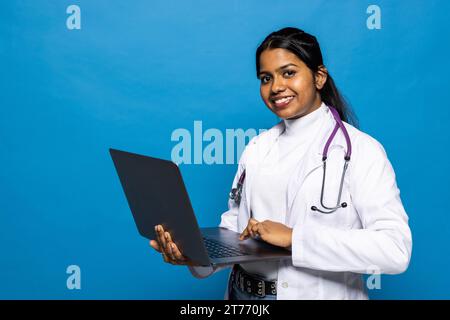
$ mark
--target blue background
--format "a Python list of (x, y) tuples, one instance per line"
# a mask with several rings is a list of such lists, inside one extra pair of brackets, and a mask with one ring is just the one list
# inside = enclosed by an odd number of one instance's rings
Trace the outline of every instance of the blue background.
[[(450, 171), (448, 158), (449, 135), (446, 129), (450, 124), (448, 99), (449, 45), (448, 1), (230, 1), (130, 1), (84, 0), (60, 1), (31, 0), (27, 1), (2, 1), (0, 17), (0, 298), (112, 299), (223, 299), (228, 272), (221, 272), (205, 280), (194, 279), (186, 268), (164, 264), (137, 232), (107, 149), (113, 147), (169, 159), (174, 144), (170, 137), (175, 128), (186, 128), (192, 132), (194, 120), (202, 120), (204, 128), (269, 128), (279, 120), (264, 106), (259, 94), (259, 83), (255, 76), (254, 50), (268, 33), (286, 26), (298, 27), (317, 36), (329, 71), (359, 117), (361, 129), (378, 139), (384, 146), (396, 172), (403, 202), (410, 219), (414, 243), (410, 268), (402, 275), (382, 277), (382, 290), (370, 290), (370, 298), (407, 299), (450, 298), (450, 260), (448, 239), (450, 222), (448, 210)], [(226, 206), (228, 193), (237, 165), (203, 165), (180, 166), (201, 226), (216, 226)], [(366, 26), (367, 8), (371, 3), (381, 7), (382, 30), (369, 30)], [(82, 30), (68, 30), (66, 9), (71, 3), (81, 7)], [(73, 263), (81, 268), (81, 290), (68, 290), (66, 268)]]

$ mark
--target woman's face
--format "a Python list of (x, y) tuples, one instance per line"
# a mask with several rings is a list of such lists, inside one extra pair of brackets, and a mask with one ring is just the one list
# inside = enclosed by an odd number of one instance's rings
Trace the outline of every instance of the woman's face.
[(261, 81), (260, 88), (260, 94), (268, 108), (272, 110), (277, 116), (283, 119), (294, 119), (305, 115), (319, 108), (321, 104), (321, 100), (319, 91), (325, 83), (327, 74), (325, 67), (321, 67), (315, 75), (296, 55), (285, 49), (276, 48), (264, 50), (260, 56), (260, 70), (259, 77)]

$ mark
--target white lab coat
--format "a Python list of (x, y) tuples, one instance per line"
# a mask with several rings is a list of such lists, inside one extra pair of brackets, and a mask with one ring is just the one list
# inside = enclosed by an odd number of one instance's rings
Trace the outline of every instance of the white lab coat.
[[(367, 299), (367, 290), (361, 275), (365, 273), (397, 274), (405, 271), (409, 264), (412, 247), (412, 239), (407, 216), (402, 204), (393, 169), (381, 144), (368, 135), (345, 123), (352, 143), (352, 155), (345, 178), (341, 201), (347, 202), (347, 207), (339, 209), (331, 214), (323, 214), (311, 210), (311, 206), (319, 207), (322, 181), (322, 156), (323, 148), (336, 123), (328, 108), (326, 114), (327, 119), (288, 183), (287, 209), (285, 224), (293, 229), (292, 242), (292, 259), (284, 260), (279, 262), (277, 285), (277, 299)], [(241, 233), (247, 225), (249, 219), (252, 179), (262, 160), (285, 127), (282, 121), (269, 130), (262, 133), (251, 140), (241, 156), (237, 172), (233, 182), (234, 187), (245, 167), (246, 176), (242, 192), (242, 200), (239, 208), (231, 199), (228, 203), (228, 210), (222, 214), (220, 226)], [(339, 130), (330, 147), (328, 154), (326, 184), (324, 202), (328, 207), (336, 205), (346, 146), (343, 133)], [(195, 277), (205, 277), (217, 270), (200, 267), (189, 267)], [(258, 220), (258, 212), (253, 212), (254, 218)]]

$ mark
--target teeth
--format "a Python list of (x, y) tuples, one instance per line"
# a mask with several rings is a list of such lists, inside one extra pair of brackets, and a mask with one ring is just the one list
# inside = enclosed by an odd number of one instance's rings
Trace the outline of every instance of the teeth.
[(275, 103), (284, 103), (291, 100), (293, 97), (291, 96), (287, 97), (281, 99), (275, 100)]

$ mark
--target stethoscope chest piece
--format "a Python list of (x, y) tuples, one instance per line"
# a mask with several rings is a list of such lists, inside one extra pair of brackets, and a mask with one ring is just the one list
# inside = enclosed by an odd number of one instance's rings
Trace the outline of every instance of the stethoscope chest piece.
[(237, 186), (236, 188), (232, 188), (232, 189), (229, 195), (229, 198), (232, 200), (239, 206), (241, 201), (243, 185), (245, 179), (246, 171), (247, 170), (244, 170), (241, 175), (238, 181)]
[(235, 202), (238, 206), (240, 205), (241, 197), (241, 189), (236, 188), (232, 188), (231, 193), (230, 191), (229, 197), (230, 199), (235, 201)]

